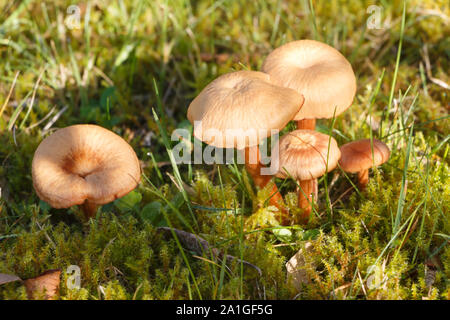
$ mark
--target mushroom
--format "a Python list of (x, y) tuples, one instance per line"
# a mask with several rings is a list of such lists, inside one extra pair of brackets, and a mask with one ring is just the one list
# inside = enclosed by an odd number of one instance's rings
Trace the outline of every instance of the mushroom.
[(372, 166), (378, 166), (384, 163), (389, 159), (390, 151), (386, 144), (376, 139), (372, 140), (373, 144), (371, 143), (371, 139), (364, 139), (362, 140), (355, 141), (342, 145), (340, 148), (342, 156), (339, 162), (339, 165), (343, 171), (351, 173), (358, 173), (358, 183), (360, 188), (363, 189), (367, 186), (369, 178), (368, 171)]
[[(279, 131), (291, 120), (301, 107), (304, 101), (303, 96), (291, 89), (277, 86), (272, 84), (270, 76), (262, 72), (250, 71), (237, 71), (220, 76), (205, 87), (189, 106), (187, 116), (190, 122), (194, 124), (194, 136), (201, 141), (218, 148), (235, 148), (244, 154), (246, 168), (257, 187), (263, 188), (271, 179), (272, 175), (262, 175), (261, 170), (265, 167), (261, 162), (260, 150), (258, 146), (261, 140), (273, 134), (275, 130)], [(283, 201), (275, 184), (270, 203), (278, 207)]]
[(80, 204), (87, 218), (95, 216), (98, 206), (108, 203), (127, 194), (137, 186), (140, 180), (140, 168), (139, 161), (134, 151), (128, 143), (116, 134), (104, 128), (94, 125), (73, 125), (56, 131), (41, 142), (34, 155), (32, 163), (32, 175), (33, 185), (39, 198), (48, 203), (55, 208), (67, 208)]
[(307, 221), (312, 210), (313, 204), (312, 195), (317, 199), (318, 188), (317, 183), (317, 178), (334, 169), (336, 166), (341, 154), (335, 139), (327, 135), (311, 130), (295, 130), (283, 136), (279, 142), (279, 155), (278, 159), (272, 157), (272, 161), (278, 161), (279, 171), (276, 177), (285, 178), (290, 176), (299, 182), (298, 203), (303, 212), (299, 220)]
[(262, 66), (262, 71), (268, 73), (276, 85), (288, 87), (293, 89), (304, 95), (305, 102), (302, 108), (293, 119), (297, 121), (297, 128), (315, 130), (316, 118), (331, 118), (342, 113), (352, 104), (356, 91), (356, 79), (351, 65), (338, 50), (324, 43), (312, 40), (299, 40), (285, 44), (271, 52), (266, 58)]

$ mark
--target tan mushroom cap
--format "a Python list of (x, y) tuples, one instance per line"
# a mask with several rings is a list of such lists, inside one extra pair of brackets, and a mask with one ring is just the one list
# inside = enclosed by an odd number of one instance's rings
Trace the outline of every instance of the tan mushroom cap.
[[(320, 133), (313, 130), (295, 130), (283, 136), (279, 141), (278, 173), (276, 177), (285, 178), (291, 176), (295, 179), (300, 181), (315, 179), (334, 169), (336, 166), (341, 154), (335, 139), (325, 134)], [(277, 161), (277, 159), (272, 158), (272, 161)]]
[(304, 95), (305, 101), (304, 106), (296, 115), (294, 120), (325, 118), (330, 118), (343, 112), (352, 104), (356, 91), (356, 79), (351, 65), (343, 55), (336, 49), (324, 43), (312, 40), (298, 40), (286, 44), (276, 49), (269, 54), (263, 63), (262, 70), (270, 75), (275, 84), (291, 88)]
[[(300, 109), (304, 101), (303, 96), (291, 89), (277, 86), (272, 83), (269, 75), (255, 71), (237, 71), (220, 76), (205, 87), (189, 106), (187, 116), (190, 122), (194, 124), (194, 136), (208, 144), (221, 148), (235, 148), (240, 149), (258, 145), (261, 140), (273, 134), (270, 130), (282, 130)], [(201, 126), (197, 122), (201, 120)]]
[(111, 131), (95, 125), (73, 125), (56, 131), (42, 141), (35, 152), (32, 164), (32, 175), (34, 188), (39, 197), (55, 208), (67, 208), (71, 206), (83, 204), (86, 200), (94, 204), (100, 205), (110, 202), (127, 194), (137, 186), (140, 180), (140, 167), (138, 159), (134, 151), (127, 142)]
[(371, 168), (373, 165), (377, 166), (383, 164), (389, 159), (390, 151), (386, 144), (376, 139), (373, 139), (373, 154), (372, 151), (371, 139), (364, 139), (342, 145), (340, 149), (342, 155), (338, 165), (346, 172), (354, 173)]

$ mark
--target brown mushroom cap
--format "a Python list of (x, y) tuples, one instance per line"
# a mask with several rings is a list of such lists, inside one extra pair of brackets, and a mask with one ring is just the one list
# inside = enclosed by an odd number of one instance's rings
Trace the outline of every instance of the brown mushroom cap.
[(339, 51), (324, 43), (312, 40), (298, 40), (286, 44), (276, 49), (269, 54), (263, 63), (262, 70), (270, 75), (275, 84), (291, 88), (304, 95), (305, 101), (304, 105), (293, 120), (325, 118), (330, 118), (343, 112), (352, 104), (356, 91), (356, 79), (351, 65)]
[(134, 151), (127, 142), (111, 131), (95, 125), (73, 125), (56, 131), (42, 141), (35, 152), (32, 164), (32, 175), (34, 188), (39, 197), (55, 208), (67, 208), (74, 205), (82, 204), (86, 201), (99, 205), (110, 202), (127, 194), (137, 186), (140, 180), (140, 167), (138, 159)]
[[(311, 130), (295, 130), (283, 136), (279, 141), (279, 171), (276, 177), (285, 178), (291, 175), (294, 179), (301, 180), (308, 180), (315, 179), (334, 169), (336, 166), (341, 154), (335, 139), (327, 135)], [(277, 159), (272, 158), (272, 161), (277, 161)]]
[(373, 139), (373, 154), (372, 151), (371, 139), (364, 139), (362, 140), (355, 141), (342, 145), (340, 149), (342, 155), (339, 161), (339, 165), (345, 172), (354, 173), (371, 168), (373, 165), (377, 166), (383, 164), (389, 159), (390, 151), (386, 144), (376, 139)]
[(272, 134), (271, 130), (275, 129), (280, 130), (289, 122), (300, 109), (304, 100), (302, 96), (292, 89), (280, 87), (272, 84), (270, 76), (262, 72), (250, 71), (239, 71), (226, 74), (219, 77), (206, 86), (198, 96), (193, 100), (188, 109), (187, 116), (190, 122), (201, 121), (201, 126), (194, 127), (194, 136), (208, 144), (221, 148), (234, 148), (241, 149), (259, 144), (261, 140)]

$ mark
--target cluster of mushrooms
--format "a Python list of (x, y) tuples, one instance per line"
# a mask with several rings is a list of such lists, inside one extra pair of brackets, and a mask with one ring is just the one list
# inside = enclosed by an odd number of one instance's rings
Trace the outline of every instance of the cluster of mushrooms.
[[(189, 106), (186, 117), (194, 124), (194, 137), (217, 148), (235, 148), (243, 153), (247, 170), (257, 187), (264, 188), (275, 176), (283, 178), (291, 177), (298, 182), (298, 204), (302, 211), (299, 221), (307, 221), (317, 199), (318, 189), (317, 179), (339, 165), (345, 172), (358, 173), (359, 188), (364, 188), (368, 182), (368, 170), (387, 161), (391, 152), (384, 143), (375, 139), (358, 140), (338, 147), (336, 140), (330, 136), (315, 131), (316, 119), (332, 118), (344, 112), (352, 103), (356, 90), (356, 79), (350, 63), (335, 49), (321, 42), (309, 40), (301, 40), (288, 43), (276, 49), (268, 55), (262, 66), (262, 71), (237, 71), (220, 76), (205, 87)], [(39, 197), (55, 208), (67, 208), (80, 205), (87, 218), (94, 217), (99, 206), (110, 202), (127, 194), (139, 184), (141, 172), (138, 158), (129, 144), (115, 133), (95, 125), (73, 125), (56, 131), (41, 142), (34, 155), (32, 166), (33, 185)], [(262, 163), (259, 144), (275, 131), (280, 131), (292, 120), (297, 122), (297, 129), (281, 137), (274, 149), (280, 151), (272, 156), (272, 162), (278, 170), (270, 174), (262, 174), (263, 169), (268, 169)], [(288, 213), (282, 196), (274, 182), (269, 203), (279, 208), (281, 221), (286, 222)]]
[[(264, 188), (274, 176), (282, 178), (290, 177), (298, 181), (298, 204), (302, 211), (300, 221), (307, 221), (317, 200), (318, 190), (317, 179), (338, 166), (346, 172), (358, 174), (359, 188), (364, 189), (368, 182), (368, 170), (387, 161), (390, 154), (389, 148), (381, 141), (374, 139), (366, 139), (347, 143), (339, 148), (335, 139), (325, 134), (315, 131), (316, 119), (327, 119), (335, 117), (342, 113), (352, 104), (356, 91), (356, 79), (350, 63), (339, 51), (321, 42), (310, 40), (301, 40), (288, 43), (274, 50), (268, 55), (263, 63), (261, 71), (237, 71), (220, 76), (205, 87), (189, 106), (187, 117), (194, 126), (194, 136), (205, 143), (220, 148), (236, 148), (243, 154), (247, 170), (257, 187)], [(278, 154), (272, 154), (271, 160), (279, 170), (272, 175), (261, 175), (262, 167), (259, 144), (275, 130), (280, 131), (292, 120), (297, 122), (297, 129), (281, 137), (275, 150), (279, 150)], [(269, 203), (279, 208), (282, 222), (288, 211), (283, 203), (283, 198), (273, 182), (272, 193)], [(208, 134), (212, 130), (219, 133), (215, 135)]]

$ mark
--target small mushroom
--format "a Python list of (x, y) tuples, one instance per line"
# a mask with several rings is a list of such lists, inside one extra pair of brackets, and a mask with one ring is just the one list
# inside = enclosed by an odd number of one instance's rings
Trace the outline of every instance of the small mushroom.
[[(244, 154), (246, 169), (252, 177), (256, 186), (263, 188), (271, 179), (273, 175), (261, 175), (261, 170), (264, 166), (261, 162), (260, 150), (258, 146), (261, 140), (273, 134), (272, 130), (282, 130), (300, 109), (304, 100), (302, 96), (292, 89), (277, 86), (272, 84), (270, 76), (262, 72), (250, 71), (237, 71), (220, 76), (205, 87), (189, 106), (187, 116), (190, 122), (194, 124), (194, 137), (210, 145), (220, 148), (236, 148)], [(282, 197), (275, 185), (270, 203), (279, 207)]]
[(32, 164), (32, 173), (33, 185), (38, 196), (55, 208), (68, 208), (75, 205), (81, 205), (87, 219), (95, 216), (98, 206), (108, 203), (127, 194), (137, 186), (140, 180), (140, 167), (138, 159), (134, 151), (128, 143), (116, 134), (104, 128), (94, 125), (73, 125), (56, 131), (42, 141), (35, 152)]
[(297, 128), (315, 130), (316, 118), (331, 118), (342, 113), (352, 104), (356, 91), (356, 79), (351, 65), (343, 55), (336, 49), (322, 42), (311, 40), (298, 40), (286, 44), (272, 51), (266, 58), (262, 66), (262, 71), (268, 73), (276, 85), (291, 88), (304, 95), (305, 102), (302, 108), (293, 119), (297, 121)]
[(373, 144), (371, 143), (371, 139), (365, 139), (361, 140), (355, 141), (342, 145), (340, 148), (342, 155), (338, 165), (346, 172), (353, 173), (358, 173), (358, 183), (360, 188), (363, 189), (367, 186), (369, 178), (368, 171), (372, 166), (378, 166), (384, 163), (389, 159), (390, 151), (387, 145), (376, 139), (372, 140)]
[(313, 204), (312, 195), (317, 199), (318, 188), (317, 183), (317, 178), (334, 169), (336, 166), (341, 154), (335, 139), (327, 135), (311, 130), (295, 130), (283, 136), (279, 142), (279, 155), (278, 159), (272, 158), (272, 161), (278, 161), (279, 171), (276, 177), (285, 178), (290, 176), (299, 182), (300, 189), (298, 195), (298, 201), (299, 207), (303, 209), (303, 215), (300, 217), (302, 221), (307, 221), (312, 210)]

